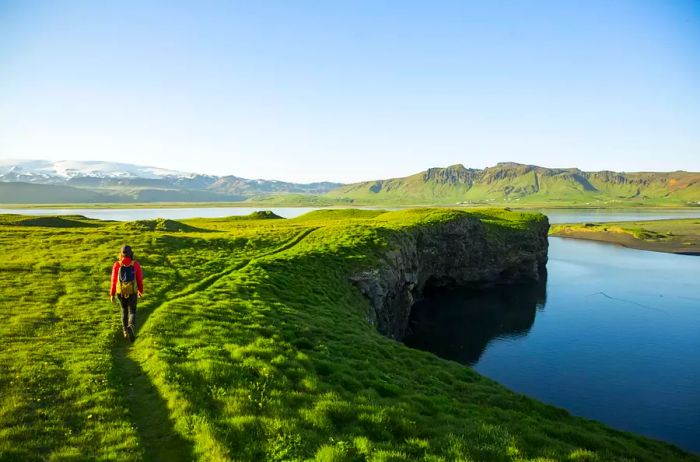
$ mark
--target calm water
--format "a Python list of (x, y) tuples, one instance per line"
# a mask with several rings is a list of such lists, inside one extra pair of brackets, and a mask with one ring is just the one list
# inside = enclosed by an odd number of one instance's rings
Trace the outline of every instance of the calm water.
[(408, 344), (472, 366), (479, 372), (516, 391), (567, 409), (574, 414), (600, 420), (614, 427), (669, 441), (694, 452), (700, 452), (700, 257), (648, 252), (592, 242), (551, 238), (547, 282), (512, 287), (498, 287), (478, 292), (465, 290), (439, 293), (416, 306), (413, 336), (407, 339)]
[(82, 215), (89, 218), (107, 220), (128, 221), (161, 218), (177, 220), (191, 218), (218, 218), (230, 216), (243, 216), (259, 210), (271, 210), (278, 215), (287, 218), (292, 218), (317, 209), (312, 207), (278, 207), (274, 208), (256, 207), (202, 207), (200, 208), (140, 208), (128, 209), (108, 208), (104, 209), (94, 208), (79, 209), (75, 208), (7, 209), (0, 209), (0, 214), (11, 213), (29, 215)]
[(693, 209), (661, 210), (600, 209), (544, 209), (536, 210), (545, 214), (549, 217), (550, 223), (570, 223), (624, 221), (651, 220), (683, 218), (700, 218), (700, 208)]
[[(105, 209), (90, 208), (80, 209), (63, 209), (57, 208), (43, 209), (0, 209), (0, 213), (12, 213), (30, 215), (66, 215), (77, 214), (96, 219), (126, 221), (161, 218), (174, 219), (173, 220), (199, 217), (206, 218), (247, 215), (257, 210), (271, 210), (278, 215), (287, 218), (293, 218), (318, 208), (308, 207), (202, 207), (200, 208), (154, 208), (120, 209), (109, 208)], [(662, 210), (631, 210), (627, 209), (615, 210), (553, 209), (540, 209), (539, 211), (548, 215), (551, 223), (607, 221), (621, 221), (650, 220), (668, 218), (700, 218), (700, 208), (694, 209)], [(374, 207), (357, 207), (371, 209)]]

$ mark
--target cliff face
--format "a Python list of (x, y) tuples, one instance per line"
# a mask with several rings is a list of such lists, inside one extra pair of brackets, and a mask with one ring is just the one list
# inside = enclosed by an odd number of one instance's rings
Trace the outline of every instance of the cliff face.
[(476, 283), (510, 283), (525, 279), (538, 280), (547, 260), (547, 233), (549, 225), (546, 219), (536, 223), (527, 230), (499, 230), (496, 234), (476, 217), (462, 217), (445, 223), (420, 226), (398, 234), (392, 239), (390, 247), (380, 258), (379, 263), (375, 268), (354, 275), (350, 278), (370, 301), (372, 307), (367, 320), (383, 334), (396, 339), (402, 339), (406, 332), (411, 308), (415, 300), (419, 299), (427, 287), (440, 287), (461, 286)]

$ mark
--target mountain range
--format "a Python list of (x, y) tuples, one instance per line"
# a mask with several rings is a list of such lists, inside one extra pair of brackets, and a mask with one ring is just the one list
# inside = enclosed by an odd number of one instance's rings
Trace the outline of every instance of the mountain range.
[(301, 184), (273, 180), (247, 179), (231, 175), (221, 176), (208, 175), (121, 163), (91, 161), (0, 160), (0, 203), (126, 203), (149, 202), (235, 202), (258, 196), (268, 196), (274, 194), (302, 194), (306, 195), (323, 194), (341, 185), (340, 183), (324, 182)]
[(341, 186), (329, 192), (327, 196), (371, 204), (376, 203), (415, 204), (434, 203), (484, 204), (489, 203), (554, 204), (597, 205), (601, 206), (638, 204), (655, 205), (698, 205), (700, 201), (700, 173), (680, 171), (672, 172), (639, 172), (631, 173), (607, 171), (586, 172), (576, 168), (548, 168), (507, 162), (483, 169), (471, 169), (459, 164), (443, 168), (434, 168), (406, 177), (364, 182)]
[(252, 180), (231, 175), (215, 176), (121, 163), (79, 161), (0, 160), (0, 203), (21, 204), (179, 202), (239, 202), (287, 205), (324, 205), (343, 204), (366, 205), (479, 204), (568, 205), (608, 206), (623, 205), (700, 205), (700, 173), (680, 171), (670, 172), (616, 172), (608, 171), (586, 172), (576, 168), (549, 168), (507, 162), (483, 169), (468, 168), (460, 164), (442, 168), (431, 168), (407, 177), (384, 179), (348, 184), (321, 182), (304, 184), (258, 179)]

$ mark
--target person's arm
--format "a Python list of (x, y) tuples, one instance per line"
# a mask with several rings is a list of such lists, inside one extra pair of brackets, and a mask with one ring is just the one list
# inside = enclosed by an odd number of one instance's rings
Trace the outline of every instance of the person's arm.
[(143, 286), (143, 276), (141, 267), (139, 263), (135, 261), (134, 265), (136, 281), (137, 281), (138, 293), (142, 296), (144, 291)]
[(113, 298), (116, 293), (116, 287), (119, 270), (119, 263), (115, 262), (112, 269), (111, 279), (110, 294), (110, 298), (113, 299)]

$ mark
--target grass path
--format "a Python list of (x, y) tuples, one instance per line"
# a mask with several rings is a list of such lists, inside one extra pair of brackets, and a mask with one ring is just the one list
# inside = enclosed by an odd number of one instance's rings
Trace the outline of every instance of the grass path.
[(318, 228), (308, 228), (301, 232), (297, 235), (281, 246), (270, 251), (262, 253), (252, 258), (245, 259), (234, 265), (220, 272), (207, 277), (193, 284), (181, 291), (172, 295), (172, 299), (180, 299), (195, 293), (206, 290), (218, 281), (227, 276), (248, 266), (253, 260), (270, 256), (286, 251), (294, 247), (310, 234)]
[[(194, 459), (194, 449), (193, 442), (185, 438), (176, 430), (170, 417), (171, 413), (167, 402), (161, 395), (144, 368), (144, 363), (147, 359), (139, 349), (138, 341), (132, 345), (125, 340), (115, 342), (112, 354), (114, 366), (113, 380), (119, 390), (125, 406), (128, 410), (128, 415), (133, 422), (146, 460), (163, 461), (186, 461)], [(227, 276), (246, 267), (254, 260), (275, 255), (293, 248), (318, 228), (313, 226), (304, 230), (280, 246), (267, 252), (263, 252), (253, 258), (245, 259), (220, 272), (207, 277), (187, 287), (168, 298), (178, 300), (205, 290)], [(151, 309), (139, 309), (137, 318), (138, 332), (145, 330), (150, 315), (168, 303), (167, 294), (175, 289), (176, 281), (171, 281), (165, 288), (153, 296), (159, 303)], [(169, 265), (178, 273), (172, 262), (168, 261)]]
[(193, 459), (193, 443), (183, 437), (175, 430), (167, 403), (161, 396), (142, 366), (140, 356), (135, 349), (125, 343), (117, 346), (113, 349), (114, 375), (114, 383), (119, 391), (124, 404), (127, 410), (127, 416), (133, 422), (145, 460), (161, 461), (184, 461)]

